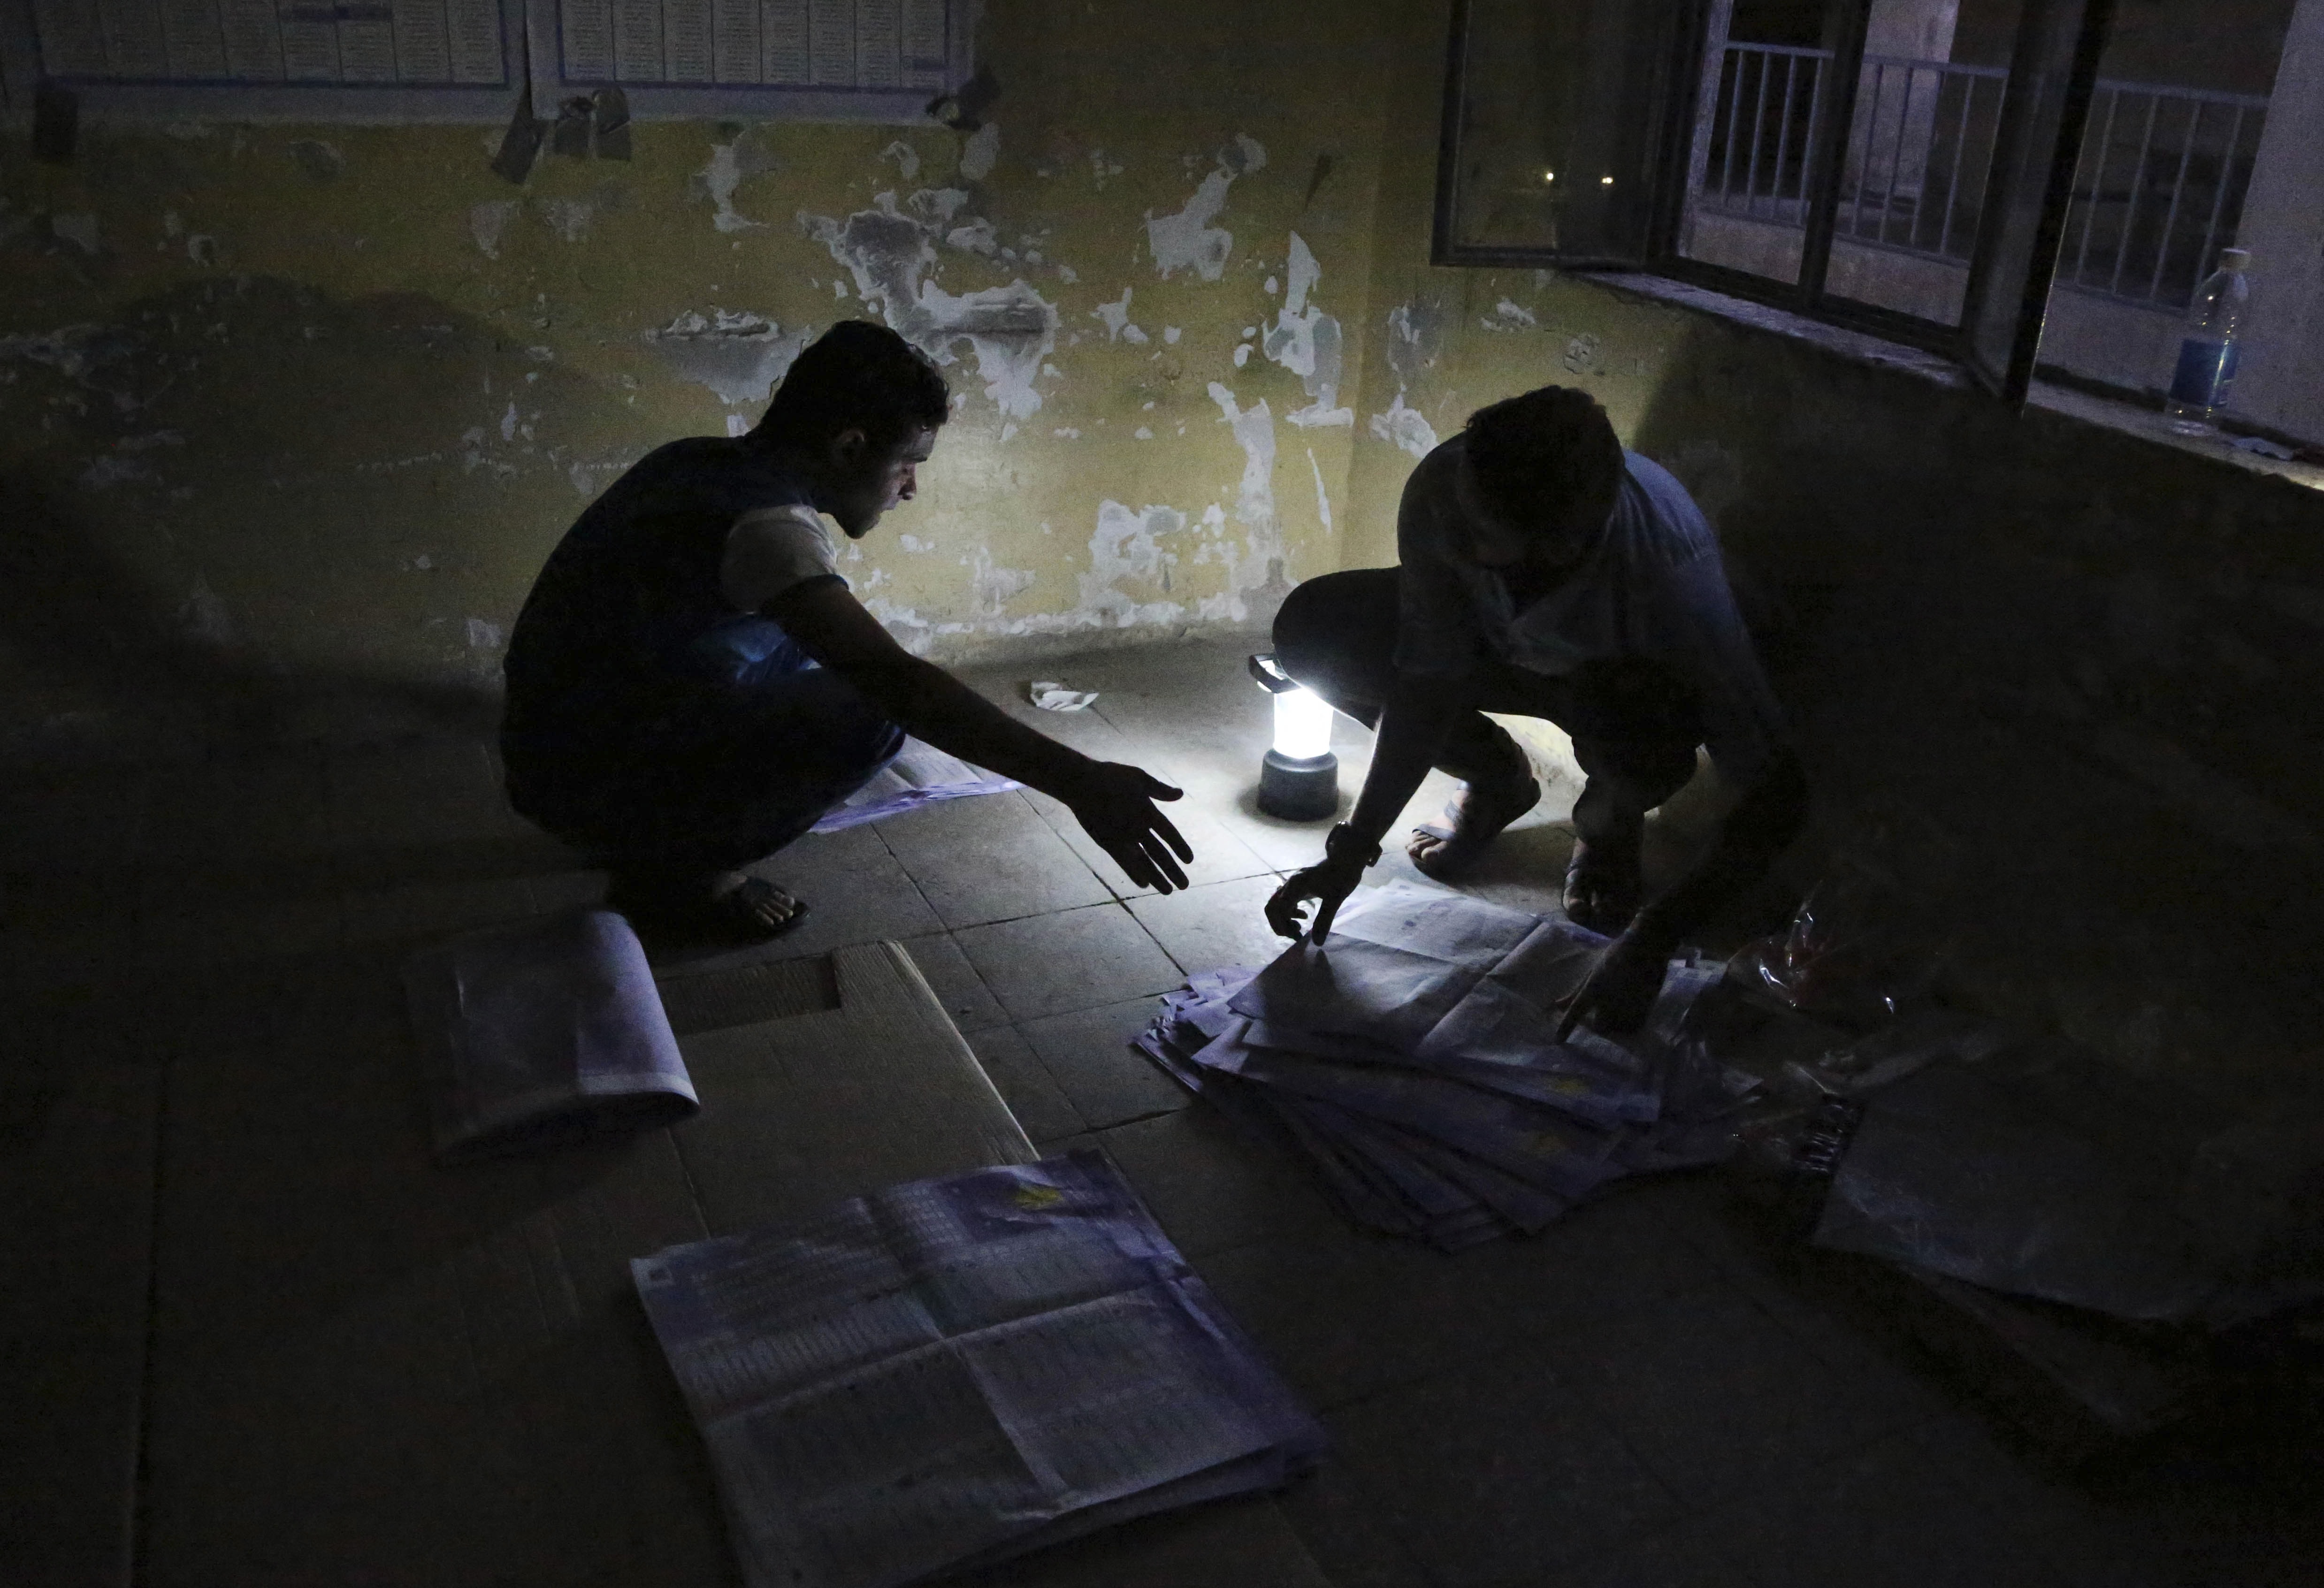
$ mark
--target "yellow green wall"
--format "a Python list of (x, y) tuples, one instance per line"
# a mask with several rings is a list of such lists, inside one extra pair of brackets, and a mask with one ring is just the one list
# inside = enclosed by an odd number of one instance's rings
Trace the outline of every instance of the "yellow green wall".
[[(1382, 54), (1364, 20), (1211, 3), (1176, 8), (1001, 0), (987, 12), (980, 52), (1003, 86), (984, 133), (797, 124), (641, 124), (630, 162), (543, 158), (521, 189), (489, 171), (498, 128), (193, 125), (87, 129), (70, 166), (32, 163), (20, 132), (0, 152), (0, 501), (9, 521), (0, 569), (0, 732), (64, 743), (226, 716), (264, 733), (384, 731), (420, 709), (484, 710), (507, 629), (547, 549), (594, 493), (656, 443), (755, 419), (770, 379), (803, 339), (840, 317), (888, 319), (940, 354), (961, 401), (915, 504), (894, 514), (847, 568), (859, 592), (908, 644), (943, 657), (991, 656), (1259, 623), (1291, 581), (1337, 565), (1354, 424), (1292, 422), (1353, 403), (1370, 244)], [(1289, 367), (1316, 311), (1348, 331), (1341, 396), (1323, 404)], [(1167, 221), (1209, 207), (1223, 261), (1171, 269)], [(1266, 348), (1285, 313), (1296, 235), (1318, 271), (1302, 320)], [(1167, 222), (1158, 258), (1147, 218)]]
[[(521, 191), (490, 175), (486, 128), (88, 130), (72, 167), (33, 166), (14, 138), (0, 162), (0, 746), (156, 749), (238, 733), (355, 734), (486, 709), (502, 639), (543, 555), (595, 489), (656, 443), (756, 413), (748, 375), (798, 336), (863, 309), (857, 279), (801, 215), (880, 230), (879, 195), (964, 194), (932, 250), (927, 316), (883, 306), (946, 348), (963, 402), (916, 503), (867, 544), (855, 585), (908, 642), (953, 658), (1167, 636), (1190, 624), (1249, 625), (1299, 577), (1392, 561), (1395, 499), (1424, 433), (1449, 436), (1480, 403), (1549, 381), (1592, 390), (1630, 444), (1668, 464), (1697, 492), (1729, 551), (1791, 614), (1772, 662), (1816, 788), (1817, 833), (1790, 863), (1804, 883), (1839, 845), (1872, 851), (1952, 939), (1957, 992), (2090, 1039), (2133, 1065), (2278, 1080), (2312, 1068), (2324, 902), (2324, 493), (2045, 411), (2018, 417), (1960, 387), (1577, 279), (1426, 263), (1446, 4), (1310, 8), (993, 0), (982, 51), (1004, 86), (989, 171), (951, 133), (813, 126), (641, 125), (632, 163), (545, 161)], [(1321, 271), (1311, 300), (1344, 335), (1346, 424), (1293, 424), (1317, 399), (1242, 332), (1280, 328), (1295, 233)], [(1023, 281), (1015, 309), (1056, 328), (1026, 394), (930, 328)], [(1208, 181), (1233, 244), (1215, 281), (1157, 268), (1146, 219), (1180, 214)], [(1114, 337), (1097, 311), (1124, 294), (1145, 344)], [(725, 359), (727, 402), (702, 381), (703, 358)], [(976, 252), (973, 217), (1017, 259)]]

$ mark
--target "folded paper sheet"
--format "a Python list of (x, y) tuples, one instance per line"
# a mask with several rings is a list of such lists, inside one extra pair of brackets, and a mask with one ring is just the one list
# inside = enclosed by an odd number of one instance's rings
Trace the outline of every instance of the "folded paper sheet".
[(639, 1293), (711, 1454), (747, 1582), (754, 1588), (886, 1588), (1025, 1551), (1141, 1514), (1282, 1484), (1321, 1453), (1323, 1432), (1226, 1316), (1098, 1152), (894, 1186), (790, 1225), (678, 1246), (632, 1264)]
[(436, 1149), (449, 1159), (545, 1145), (608, 1131), (662, 1125), (696, 1111), (698, 1103), (638, 940), (622, 917), (604, 909), (576, 909), (467, 935), (415, 956), (404, 968), (407, 1000), (423, 1055)]
[(1753, 1083), (1714, 1061), (1684, 1030), (1694, 1000), (1722, 974), (1717, 964), (1674, 961), (1643, 1030), (1618, 1042), (1582, 1029), (1556, 1041), (1560, 1002), (1586, 977), (1604, 940), (1557, 917), (1534, 916), (1442, 891), (1397, 884), (1355, 896), (1323, 947), (1296, 944), (1262, 970), (1204, 973), (1173, 995), (1136, 1046), (1193, 1090), (1306, 1160), (1354, 1221), (1451, 1248), (1546, 1224), (1570, 1205), (1625, 1174), (1712, 1161), (1728, 1149), (1729, 1117)]

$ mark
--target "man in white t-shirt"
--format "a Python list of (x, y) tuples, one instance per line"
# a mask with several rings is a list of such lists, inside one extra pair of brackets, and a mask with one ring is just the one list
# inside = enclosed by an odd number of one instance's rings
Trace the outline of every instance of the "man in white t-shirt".
[[(1295, 589), (1275, 623), (1277, 661), (1291, 676), (1378, 732), (1374, 758), (1355, 812), (1327, 838), (1325, 860), (1291, 878), (1268, 904), (1268, 919), (1285, 937), (1300, 937), (1305, 902), (1317, 901), (1311, 938), (1319, 941), (1432, 764), (1464, 781), (1443, 827), (1415, 832), (1407, 853), (1425, 874), (1456, 876), (1540, 797), (1525, 753), (1485, 712), (1545, 717), (1567, 730), (1588, 782), (1573, 807), (1576, 840), (1563, 890), (1566, 912), (1580, 924), (1617, 936), (1572, 1011), (1605, 1030), (1628, 1029), (1644, 1016), (1679, 940), (1764, 871), (1804, 821), (1805, 780), (1732, 595), (1711, 529), (1680, 484), (1654, 462), (1622, 449), (1604, 412), (1584, 392), (1547, 386), (1485, 408), (1412, 471), (1398, 510), (1398, 568), (1325, 575)], [(1739, 798), (1717, 842), (1687, 876), (1653, 900), (1644, 899), (1639, 856), (1645, 816), (1692, 778), (1700, 745)]]
[(853, 540), (872, 532), (888, 509), (912, 497), (950, 403), (935, 365), (892, 331), (863, 322), (842, 322), (799, 355), (754, 430), (740, 439), (690, 438), (657, 449), (612, 485), (559, 541), (511, 634), (502, 743), (511, 801), (522, 815), (609, 868), (609, 903), (634, 916), (766, 937), (789, 928), (806, 906), (741, 867), (783, 848), (892, 759), (907, 734), (1057, 798), (1134, 882), (1167, 891), (1184, 885), (1189, 846), (1155, 804), (1180, 793), (1133, 766), (1093, 761), (1021, 725), (936, 667), (903, 651), (848, 590), (825, 516)]

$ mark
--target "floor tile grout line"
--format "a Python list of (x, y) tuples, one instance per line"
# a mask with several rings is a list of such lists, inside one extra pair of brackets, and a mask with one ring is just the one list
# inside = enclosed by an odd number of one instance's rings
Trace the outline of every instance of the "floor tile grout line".
[(150, 1580), (152, 1461), (158, 1375), (158, 1343), (161, 1316), (161, 1304), (162, 1214), (171, 1106), (180, 1057), (173, 1045), (161, 1058), (157, 1086), (146, 1237), (147, 1268), (143, 1334), (129, 1503), (126, 1580), (132, 1588), (143, 1588)]
[[(1027, 1054), (1048, 1082), (1051, 1087), (1071, 1113), (1081, 1129), (1069, 1134), (1086, 1134), (1093, 1129), (1082, 1113), (1079, 1105), (1058, 1079), (1055, 1072), (1022, 1028), (1022, 1022), (1011, 1016), (1005, 1020), (1005, 1027), (1014, 1034)], [(988, 1027), (986, 1030), (1002, 1029), (999, 1027)]]
[[(899, 873), (903, 876), (932, 919), (939, 922), (939, 928), (948, 937), (954, 929), (943, 915), (902, 856), (889, 840), (879, 821), (868, 823), (874, 836), (894, 863)], [(980, 983), (982, 980), (982, 973), (978, 972)], [(962, 950), (962, 957), (966, 960), (966, 954)], [(972, 972), (976, 969), (972, 963)]]

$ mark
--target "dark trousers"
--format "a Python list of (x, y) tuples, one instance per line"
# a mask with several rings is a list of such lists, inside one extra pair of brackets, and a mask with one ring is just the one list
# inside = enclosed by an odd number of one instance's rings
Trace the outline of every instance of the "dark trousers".
[(633, 874), (687, 875), (741, 867), (785, 847), (874, 777), (899, 751), (906, 736), (842, 678), (801, 658), (801, 667), (767, 669), (746, 685), (705, 689), (643, 724), (603, 724), (597, 733), (564, 735), (570, 750), (508, 734), (503, 736), (511, 801), (521, 815), (607, 868)]
[[(1646, 812), (1659, 805), (1692, 779), (1702, 736), (1699, 706), (1693, 696), (1667, 668), (1642, 658), (1588, 663), (1568, 676), (1549, 677), (1488, 659), (1471, 680), (1475, 699), (1450, 721), (1435, 766), (1457, 779), (1487, 789), (1522, 784), (1530, 775), (1526, 755), (1484, 712), (1546, 718), (1568, 734), (1588, 782), (1573, 810), (1577, 832), (1592, 844), (1636, 841)], [(1342, 571), (1304, 582), (1286, 598), (1274, 623), (1275, 655), (1285, 671), (1343, 713), (1376, 729), (1391, 684), (1399, 614), (1398, 568)]]

